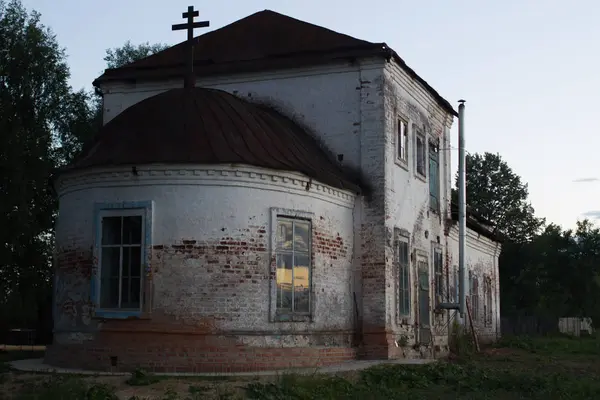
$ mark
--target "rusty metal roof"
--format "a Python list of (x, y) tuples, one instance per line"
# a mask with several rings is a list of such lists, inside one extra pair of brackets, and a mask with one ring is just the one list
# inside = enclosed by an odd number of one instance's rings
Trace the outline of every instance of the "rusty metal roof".
[[(449, 102), (441, 97), (427, 82), (420, 77), (390, 48), (384, 43), (375, 43), (362, 40), (268, 10), (264, 10), (207, 33), (195, 38), (195, 52), (194, 71), (197, 76), (203, 76), (299, 67), (324, 64), (336, 61), (376, 56), (396, 60), (408, 74), (423, 85), (446, 111), (456, 116), (458, 115)], [(155, 80), (182, 77), (185, 72), (185, 43), (183, 42), (165, 50), (120, 68), (107, 70), (93, 82), (96, 86), (109, 81), (126, 81)]]
[(244, 164), (272, 169), (300, 172), (323, 183), (342, 189), (361, 192), (360, 178), (343, 169), (313, 135), (272, 108), (251, 103), (225, 91), (203, 88), (173, 89), (144, 100), (128, 108), (105, 125), (97, 135), (95, 140), (67, 170), (104, 166), (137, 165), (160, 163), (171, 164)]

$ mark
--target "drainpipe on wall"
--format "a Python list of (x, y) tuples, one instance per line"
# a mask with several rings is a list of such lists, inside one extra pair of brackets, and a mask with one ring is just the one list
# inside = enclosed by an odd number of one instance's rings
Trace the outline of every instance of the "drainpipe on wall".
[(459, 159), (458, 174), (459, 178), (458, 182), (459, 206), (458, 220), (459, 228), (459, 281), (458, 302), (454, 303), (442, 303), (437, 306), (438, 309), (455, 310), (459, 310), (461, 319), (464, 319), (466, 311), (466, 296), (467, 284), (466, 280), (467, 276), (465, 266), (466, 213), (466, 172), (465, 163), (466, 161), (464, 141), (464, 106), (465, 100), (459, 100), (459, 134)]
[(467, 284), (466, 279), (467, 277), (465, 265), (465, 250), (466, 228), (466, 159), (464, 129), (464, 116), (465, 100), (459, 100), (459, 105), (458, 112), (459, 116), (458, 129), (458, 150), (459, 154), (458, 173), (458, 201), (459, 245), (459, 309), (461, 318), (465, 318), (466, 308), (466, 294)]

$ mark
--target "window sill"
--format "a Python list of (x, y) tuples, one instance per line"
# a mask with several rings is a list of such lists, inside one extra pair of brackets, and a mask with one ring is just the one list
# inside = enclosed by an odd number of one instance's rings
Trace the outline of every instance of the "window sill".
[(415, 173), (415, 177), (425, 183), (427, 183), (427, 179), (425, 175), (421, 175), (420, 173), (416, 172)]
[(274, 322), (312, 322), (312, 316), (309, 314), (291, 314), (277, 313), (274, 318)]
[(109, 320), (146, 320), (151, 319), (150, 314), (140, 311), (132, 311), (110, 310), (96, 310), (92, 319)]
[(395, 164), (405, 170), (408, 171), (408, 162), (404, 160), (397, 158), (395, 160)]

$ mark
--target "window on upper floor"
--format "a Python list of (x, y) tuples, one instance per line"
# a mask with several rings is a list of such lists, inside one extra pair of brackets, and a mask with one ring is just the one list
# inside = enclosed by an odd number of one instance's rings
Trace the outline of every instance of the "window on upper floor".
[(99, 276), (100, 284), (99, 293), (100, 297), (99, 308), (103, 310), (141, 310), (143, 271), (143, 246), (144, 215), (141, 209), (123, 210), (108, 210), (100, 217), (101, 233), (99, 259)]
[(305, 315), (311, 312), (310, 297), (312, 276), (311, 275), (311, 222), (305, 219), (286, 217), (277, 215), (276, 261), (277, 265), (276, 274), (276, 310), (279, 315), (291, 315), (296, 314)]
[(402, 317), (410, 316), (411, 312), (410, 270), (409, 253), (409, 239), (407, 235), (397, 234), (395, 242), (396, 246), (396, 261), (398, 277), (398, 315)]
[(415, 138), (416, 147), (415, 145), (416, 156), (415, 158), (416, 160), (416, 172), (418, 176), (425, 178), (426, 176), (426, 144), (424, 135), (417, 131)]
[(408, 123), (404, 120), (400, 118), (397, 125), (396, 148), (396, 156), (397, 160), (403, 163), (407, 164), (408, 162), (409, 135), (408, 130)]
[(437, 213), (440, 209), (440, 179), (439, 156), (439, 146), (433, 143), (429, 143), (429, 178), (430, 208)]

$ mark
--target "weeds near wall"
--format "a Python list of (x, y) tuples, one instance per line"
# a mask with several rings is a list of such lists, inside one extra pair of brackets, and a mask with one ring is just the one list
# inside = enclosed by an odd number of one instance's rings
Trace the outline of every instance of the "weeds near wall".
[(65, 400), (69, 399), (86, 400), (119, 400), (113, 387), (101, 384), (88, 385), (82, 379), (66, 376), (51, 376), (49, 379), (29, 385), (15, 398), (21, 400), (31, 399), (42, 400)]
[(140, 368), (136, 368), (132, 373), (130, 378), (125, 382), (129, 385), (134, 386), (146, 386), (151, 385), (158, 382), (159, 378), (153, 374), (150, 373)]
[(475, 346), (472, 335), (466, 327), (462, 325), (455, 319), (452, 324), (449, 342), (450, 352), (460, 360), (468, 359), (474, 355), (475, 351)]

